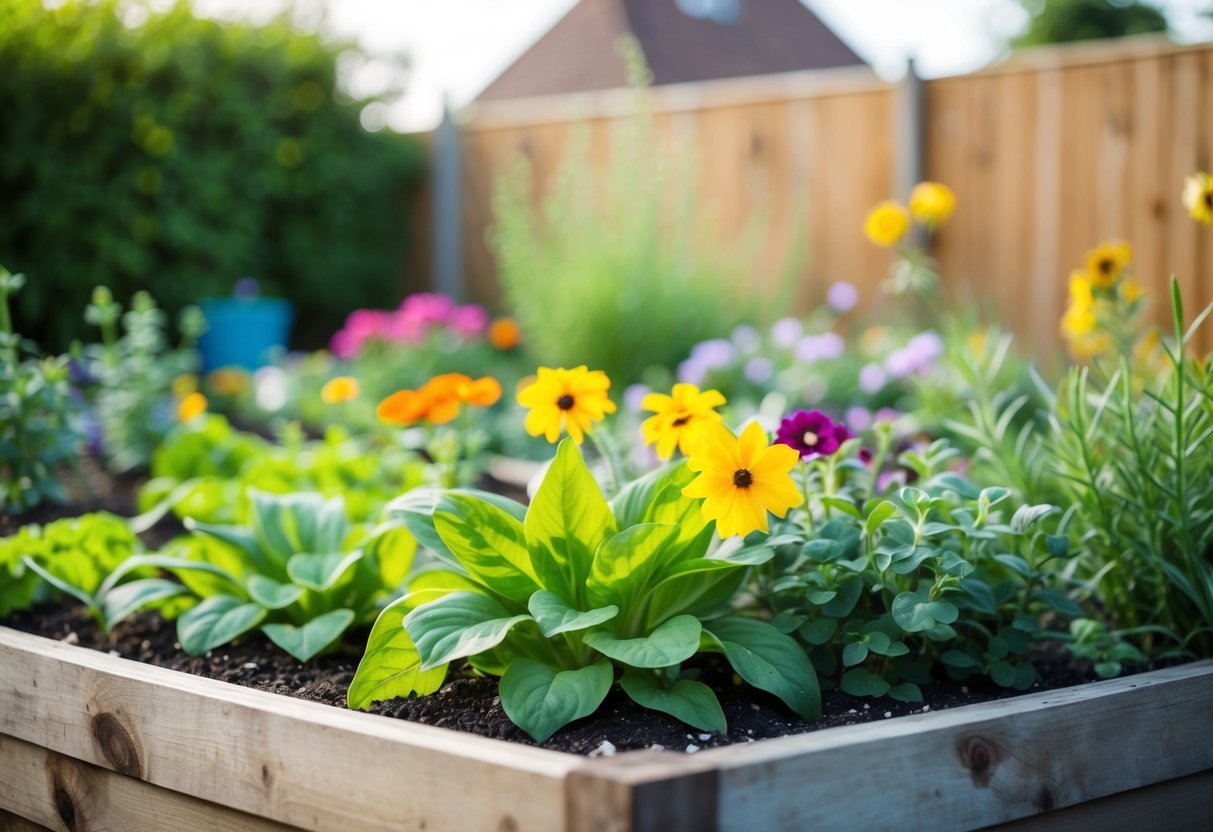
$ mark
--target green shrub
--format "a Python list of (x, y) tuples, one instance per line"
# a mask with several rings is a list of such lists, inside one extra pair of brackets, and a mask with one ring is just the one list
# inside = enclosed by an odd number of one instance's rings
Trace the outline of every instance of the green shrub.
[(21, 331), (59, 350), (85, 331), (77, 312), (98, 282), (109, 286), (120, 298), (148, 288), (171, 314), (203, 296), (228, 294), (237, 278), (259, 277), (267, 294), (287, 294), (298, 308), (297, 340), (318, 342), (340, 324), (342, 314), (355, 306), (385, 305), (400, 295), (399, 265), (406, 236), (406, 197), (418, 180), (422, 154), (414, 140), (390, 133), (366, 133), (358, 119), (366, 100), (352, 101), (336, 92), (338, 54), (348, 47), (293, 28), (284, 16), (265, 24), (220, 23), (195, 17), (184, 0), (132, 27), (120, 19), (133, 5), (112, 0), (71, 0), (48, 12), (40, 0), (9, 0), (0, 9), (0, 148), (0, 191), (6, 195), (5, 221), (0, 224), (0, 260), (19, 263), (33, 278), (16, 311)]

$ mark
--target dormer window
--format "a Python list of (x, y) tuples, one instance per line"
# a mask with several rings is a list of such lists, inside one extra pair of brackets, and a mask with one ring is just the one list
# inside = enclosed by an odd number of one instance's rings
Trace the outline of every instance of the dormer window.
[(693, 18), (709, 20), (722, 24), (734, 23), (740, 15), (741, 9), (741, 0), (676, 0), (677, 5), (682, 12)]

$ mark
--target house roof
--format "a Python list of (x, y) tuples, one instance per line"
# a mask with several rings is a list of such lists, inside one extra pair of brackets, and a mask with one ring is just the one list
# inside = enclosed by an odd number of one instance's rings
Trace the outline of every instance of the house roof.
[(636, 38), (652, 73), (655, 85), (863, 64), (862, 60), (799, 0), (580, 0), (563, 18), (481, 92), (477, 100), (495, 100), (615, 88), (626, 85), (625, 66), (615, 46), (620, 35), (630, 34)]

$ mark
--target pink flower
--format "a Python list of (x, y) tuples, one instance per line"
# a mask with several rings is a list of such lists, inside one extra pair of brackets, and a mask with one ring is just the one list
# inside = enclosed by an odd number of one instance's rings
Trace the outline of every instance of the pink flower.
[(475, 304), (468, 304), (454, 309), (450, 315), (448, 321), (450, 327), (463, 336), (479, 335), (485, 331), (489, 320), (487, 312), (480, 306)]

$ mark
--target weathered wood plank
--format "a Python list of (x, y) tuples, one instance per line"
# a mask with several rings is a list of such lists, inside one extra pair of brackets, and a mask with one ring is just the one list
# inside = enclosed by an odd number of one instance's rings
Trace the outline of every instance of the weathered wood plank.
[(0, 733), (176, 791), (305, 829), (411, 830), (556, 829), (564, 822), (564, 775), (584, 761), (577, 757), (296, 700), (134, 662), (0, 627)]
[(15, 814), (0, 809), (0, 832), (53, 832), (48, 828)]
[(1163, 827), (1169, 832), (1207, 832), (1213, 823), (1213, 770), (1164, 782), (990, 828), (988, 832), (1105, 832), (1118, 829), (1148, 830)]
[(568, 808), (566, 832), (706, 832), (717, 828), (716, 765), (691, 755), (667, 751), (637, 751), (597, 761), (571, 773), (567, 782)]
[(719, 829), (762, 832), (776, 828), (822, 828), (963, 830), (1009, 821), (1213, 768), (1213, 662), (1208, 661), (1148, 674), (901, 719), (701, 752), (699, 758), (719, 764)]
[(77, 830), (120, 830), (124, 832), (163, 832), (168, 829), (184, 832), (285, 832), (293, 828), (152, 785), (143, 781), (61, 755), (32, 744), (0, 734), (0, 807), (24, 819), (34, 828)]

